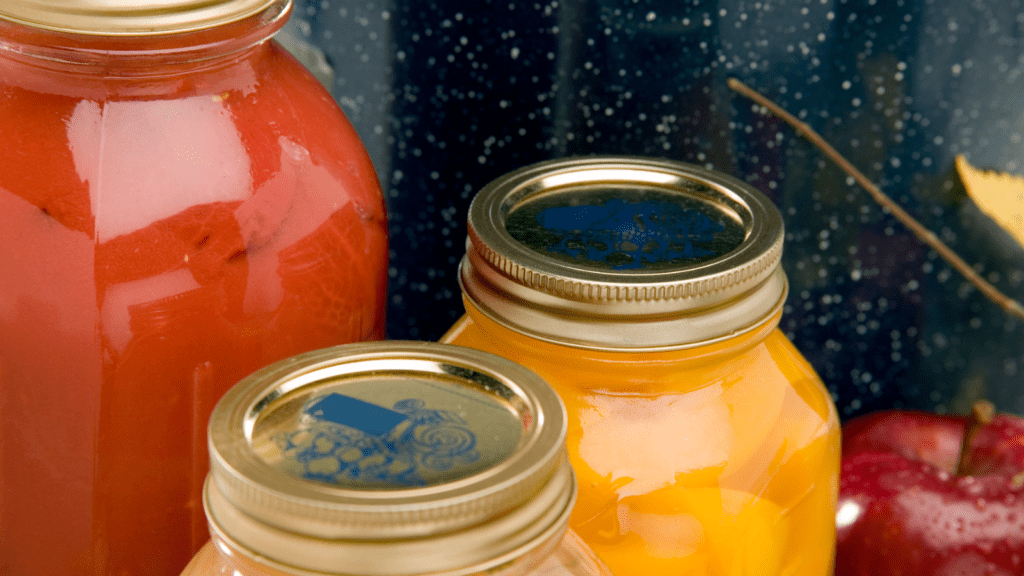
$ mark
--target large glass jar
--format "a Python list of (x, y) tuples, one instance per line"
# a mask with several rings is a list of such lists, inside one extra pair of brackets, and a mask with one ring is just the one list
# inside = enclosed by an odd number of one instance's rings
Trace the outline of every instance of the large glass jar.
[(492, 182), (477, 195), (470, 206), (467, 250), (460, 273), (467, 313), (441, 340), (497, 353), (536, 371), (560, 393), (569, 413), (568, 451), (579, 480), (579, 497), (570, 525), (616, 574), (786, 575), (825, 576), (830, 573), (835, 542), (834, 518), (839, 476), (839, 431), (836, 411), (819, 377), (777, 327), (788, 285), (779, 265), (783, 239), (782, 216), (765, 196), (734, 178), (686, 164), (651, 159), (596, 157), (553, 161), (529, 166)]
[(336, 344), (383, 337), (387, 247), (384, 202), (374, 170), (355, 132), (326, 91), (270, 38), (290, 14), (289, 0), (79, 1), (13, 0), (0, 3), (0, 292), (0, 574), (15, 576), (155, 576), (177, 574), (208, 536), (200, 495), (207, 469), (206, 424), (215, 402), (232, 384), (259, 367), (297, 353)]
[(458, 346), (401, 341), (347, 345), (311, 352), (271, 365), (240, 382), (217, 404), (210, 421), (211, 468), (204, 500), (213, 538), (184, 570), (183, 576), (612, 576), (605, 567), (567, 526), (575, 497), (575, 478), (565, 454), (566, 413), (556, 393), (533, 372), (495, 355)]

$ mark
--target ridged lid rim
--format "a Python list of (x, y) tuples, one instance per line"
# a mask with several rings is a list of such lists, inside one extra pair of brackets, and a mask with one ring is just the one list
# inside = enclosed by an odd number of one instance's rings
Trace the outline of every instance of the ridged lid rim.
[[(461, 542), (470, 549), (432, 559), (436, 571), (452, 569), (451, 562), (481, 561), (480, 554), (499, 556), (518, 538), (545, 530), (552, 509), (563, 507), (575, 494), (569, 487), (574, 481), (565, 458), (566, 415), (560, 399), (539, 376), (517, 364), (488, 353), (450, 345), (420, 342), (389, 341), (346, 345), (307, 353), (271, 365), (242, 380), (219, 401), (211, 417), (209, 431), (211, 470), (208, 482), (215, 488), (215, 504), (209, 511), (210, 519), (235, 542), (286, 564), (313, 570), (324, 568), (325, 549), (339, 550), (340, 557), (351, 559), (353, 573), (403, 574), (405, 558), (374, 559), (360, 556), (361, 551), (391, 547), (415, 549), (425, 541), (442, 540), (454, 551)], [(338, 486), (296, 477), (268, 463), (266, 451), (255, 439), (261, 418), (277, 418), (275, 411), (326, 386), (343, 390), (346, 381), (368, 382), (436, 377), (486, 393), (515, 410), (524, 430), (513, 451), (503, 460), (473, 474), (437, 484), (380, 490)], [(491, 521), (497, 517), (505, 518), (503, 525)]]
[[(466, 255), (461, 264), (460, 281), (467, 297), (490, 317), (519, 331), (554, 341), (583, 347), (644, 349), (687, 345), (747, 329), (777, 309), (786, 291), (786, 280), (780, 269), (784, 235), (782, 215), (766, 196), (737, 178), (681, 162), (639, 157), (599, 156), (546, 161), (522, 168), (490, 182), (476, 195), (469, 208)], [(733, 250), (709, 261), (665, 270), (599, 270), (550, 257), (520, 243), (505, 229), (506, 218), (517, 206), (541, 196), (601, 185), (629, 185), (661, 190), (706, 202), (743, 224), (745, 239)], [(747, 302), (744, 319), (721, 310), (748, 296), (756, 296), (757, 302)]]
[(212, 28), (241, 20), (259, 13), (276, 4), (290, 5), (292, 0), (149, 0), (130, 2), (123, 0), (4, 0), (0, 5), (0, 18), (19, 24), (48, 31), (95, 36), (153, 36), (192, 32)]

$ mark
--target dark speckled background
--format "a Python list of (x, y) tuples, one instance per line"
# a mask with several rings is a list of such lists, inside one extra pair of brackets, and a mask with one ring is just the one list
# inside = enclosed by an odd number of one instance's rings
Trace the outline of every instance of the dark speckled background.
[(733, 75), (775, 100), (810, 124), (890, 195), (1006, 293), (1024, 300), (1024, 250), (975, 207), (955, 177), (954, 156), (964, 154), (973, 165), (1024, 174), (1024, 7), (1019, 0), (674, 0), (462, 1), (300, 0), (287, 32), (326, 58), (321, 74), (367, 144), (388, 197), (392, 238), (389, 338), (435, 339), (462, 313), (455, 268), (463, 252), (466, 208), (473, 194), (490, 180), (527, 163), (561, 156), (603, 153), (659, 156), (704, 165), (747, 180), (775, 200), (786, 220), (787, 242), (783, 264), (792, 288), (781, 326), (825, 379), (843, 418), (876, 409), (902, 406), (960, 413), (983, 394), (1005, 410), (1024, 414), (1024, 327), (986, 299), (795, 132), (729, 90), (725, 82)]

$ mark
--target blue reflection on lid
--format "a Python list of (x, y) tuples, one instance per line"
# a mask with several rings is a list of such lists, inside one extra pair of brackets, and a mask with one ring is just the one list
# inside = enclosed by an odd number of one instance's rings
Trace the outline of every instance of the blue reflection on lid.
[(347, 426), (375, 436), (382, 436), (409, 417), (405, 414), (374, 405), (355, 398), (336, 393), (332, 393), (316, 400), (304, 409), (305, 413), (321, 420)]
[(572, 264), (610, 270), (677, 270), (721, 257), (739, 247), (745, 239), (745, 226), (725, 207), (706, 201), (696, 193), (692, 195), (657, 189), (639, 189), (635, 187), (600, 186), (596, 188), (538, 195), (518, 205), (505, 217), (505, 230), (517, 241), (535, 251)]
[(695, 245), (694, 242), (709, 243), (715, 239), (715, 234), (724, 230), (723, 225), (713, 221), (703, 213), (668, 202), (628, 202), (614, 197), (601, 205), (566, 206), (547, 208), (537, 214), (537, 224), (549, 231), (562, 233), (559, 242), (544, 247), (548, 251), (596, 262), (608, 262), (616, 270), (642, 268), (651, 263), (692, 259), (717, 255), (715, 251)]
[(332, 393), (311, 400), (303, 410), (304, 417), (301, 429), (277, 435), (275, 439), (287, 460), (299, 465), (300, 476), (306, 479), (353, 487), (393, 487), (422, 486), (451, 480), (461, 476), (464, 467), (480, 459), (480, 452), (476, 449), (477, 438), (464, 419), (452, 411), (427, 408), (423, 399), (409, 398), (398, 401), (389, 409), (338, 393)]

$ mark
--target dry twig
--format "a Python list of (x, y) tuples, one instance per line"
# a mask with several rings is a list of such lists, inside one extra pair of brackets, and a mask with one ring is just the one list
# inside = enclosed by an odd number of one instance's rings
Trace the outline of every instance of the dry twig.
[(816, 146), (867, 191), (877, 203), (887, 209), (899, 220), (910, 229), (912, 233), (933, 249), (988, 298), (1016, 317), (1024, 319), (1024, 307), (1017, 301), (1005, 295), (982, 277), (934, 234), (910, 215), (876, 186), (863, 174), (809, 126), (766, 97), (735, 78), (729, 78), (728, 83), (730, 88), (759, 104), (791, 126)]

